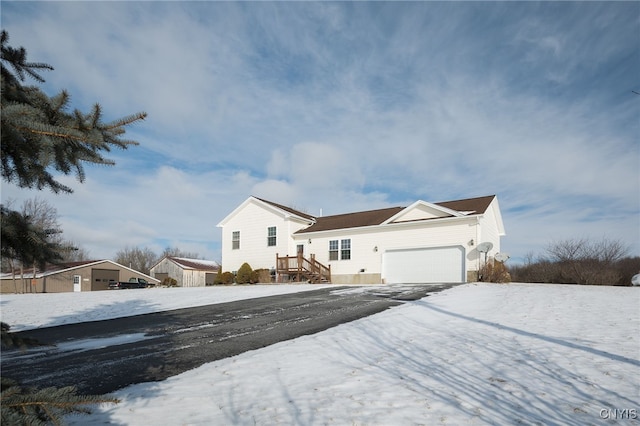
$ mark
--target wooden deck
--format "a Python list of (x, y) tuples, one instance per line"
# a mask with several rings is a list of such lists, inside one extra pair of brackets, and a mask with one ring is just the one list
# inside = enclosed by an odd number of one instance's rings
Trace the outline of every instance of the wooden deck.
[(315, 259), (315, 255), (312, 254), (309, 259), (305, 258), (302, 254), (295, 256), (285, 256), (281, 257), (276, 253), (276, 271), (280, 282), (282, 276), (286, 275), (297, 281), (307, 280), (312, 283), (331, 283), (331, 268), (319, 262)]

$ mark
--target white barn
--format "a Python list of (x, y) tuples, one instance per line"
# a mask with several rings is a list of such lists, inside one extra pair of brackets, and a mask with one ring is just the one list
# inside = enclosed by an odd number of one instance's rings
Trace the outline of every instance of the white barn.
[(489, 243), (492, 247), (486, 255), (490, 258), (500, 251), (500, 239), (505, 233), (497, 197), (493, 195), (482, 197), (434, 203), (419, 200), (407, 207), (397, 207), (320, 217), (316, 217), (279, 204), (251, 196), (218, 224), (222, 229), (222, 262), (226, 271), (236, 271), (245, 261), (255, 268), (277, 269), (281, 274), (286, 272), (278, 258), (290, 257), (289, 268), (303, 270), (305, 277), (312, 278), (309, 265), (317, 264), (330, 268), (330, 282), (335, 283), (411, 283), (464, 282), (476, 280), (485, 255), (478, 251), (478, 243)]
[(208, 285), (213, 285), (216, 276), (220, 266), (217, 262), (208, 260), (194, 259), (169, 256), (166, 256), (150, 269), (150, 274), (161, 282), (166, 278), (171, 278), (175, 279), (178, 287), (202, 287)]

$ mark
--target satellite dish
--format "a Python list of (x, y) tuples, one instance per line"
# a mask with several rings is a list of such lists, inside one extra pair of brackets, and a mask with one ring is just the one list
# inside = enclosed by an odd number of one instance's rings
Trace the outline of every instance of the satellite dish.
[(493, 243), (489, 242), (486, 242), (478, 244), (477, 248), (478, 252), (482, 253), (486, 253), (492, 249), (493, 247)]
[(496, 260), (500, 262), (504, 262), (510, 258), (510, 256), (506, 253), (498, 253), (494, 256), (495, 260)]

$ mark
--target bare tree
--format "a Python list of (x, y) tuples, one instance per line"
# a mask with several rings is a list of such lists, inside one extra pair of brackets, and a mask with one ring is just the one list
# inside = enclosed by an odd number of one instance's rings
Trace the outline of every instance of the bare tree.
[(166, 247), (160, 257), (160, 259), (169, 256), (174, 257), (178, 257), (194, 259), (204, 259), (198, 253), (190, 252), (186, 252), (176, 247)]
[(32, 222), (37, 226), (43, 229), (56, 230), (58, 231), (51, 234), (49, 238), (50, 242), (60, 247), (59, 253), (61, 258), (60, 262), (68, 262), (79, 261), (88, 259), (88, 252), (80, 248), (72, 241), (64, 239), (61, 227), (58, 221), (59, 216), (56, 208), (51, 205), (45, 200), (38, 197), (24, 201), (22, 205), (22, 214), (31, 218)]
[(621, 279), (615, 263), (628, 255), (628, 247), (619, 241), (604, 238), (598, 241), (585, 238), (579, 239), (569, 239), (551, 243), (546, 250), (549, 257), (549, 261), (557, 267), (557, 276), (553, 278), (555, 282), (562, 282), (582, 284), (615, 284)]
[(133, 269), (148, 275), (150, 273), (150, 269), (157, 260), (158, 258), (155, 252), (148, 248), (131, 247), (126, 247), (115, 254), (115, 262)]
[(89, 260), (90, 258), (90, 252), (84, 248), (78, 246), (75, 242), (68, 240), (62, 240), (62, 246), (65, 247), (61, 254), (63, 258), (63, 262), (73, 262)]

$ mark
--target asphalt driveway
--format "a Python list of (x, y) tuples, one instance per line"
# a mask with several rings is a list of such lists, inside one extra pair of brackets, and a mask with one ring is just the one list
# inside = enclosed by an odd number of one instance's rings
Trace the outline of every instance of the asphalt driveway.
[(27, 331), (19, 334), (33, 338), (47, 345), (27, 350), (3, 351), (1, 361), (2, 375), (17, 380), (25, 386), (76, 386), (81, 394), (104, 394), (136, 383), (162, 380), (210, 362), (287, 340), (314, 333), (386, 310), (409, 300), (416, 300), (453, 285), (420, 285), (391, 285), (383, 287), (328, 287), (312, 291), (225, 303), (108, 320), (73, 324)]

